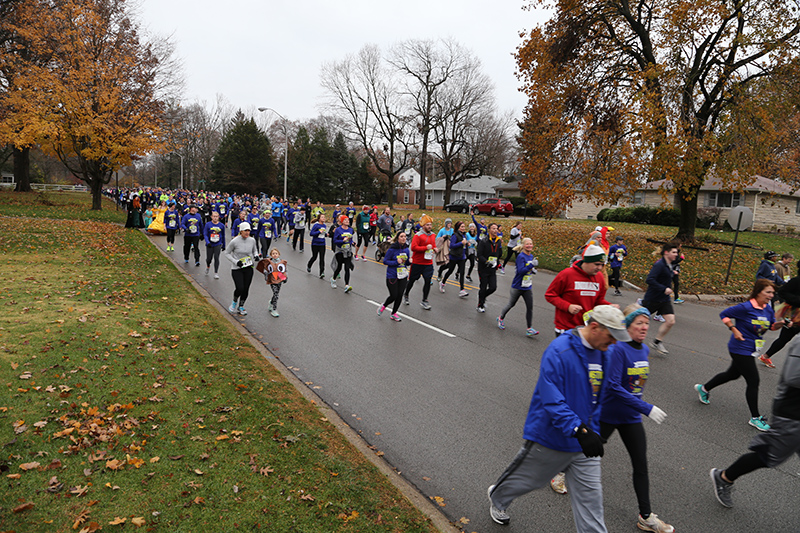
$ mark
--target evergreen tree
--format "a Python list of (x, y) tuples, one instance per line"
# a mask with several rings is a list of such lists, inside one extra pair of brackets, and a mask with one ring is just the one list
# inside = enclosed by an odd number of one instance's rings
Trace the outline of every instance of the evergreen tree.
[(333, 191), (334, 200), (339, 200), (344, 201), (350, 198), (351, 184), (355, 166), (351, 155), (348, 150), (343, 134), (340, 131), (336, 136), (331, 151), (330, 162), (331, 168), (329, 177)]
[(332, 167), (332, 149), (328, 139), (328, 133), (326, 128), (320, 127), (314, 133), (310, 146), (312, 151), (311, 156), (310, 181), (314, 184), (314, 188), (306, 195), (315, 199), (319, 199), (327, 202), (333, 199), (333, 187), (331, 177)]
[(253, 118), (247, 118), (239, 109), (231, 121), (231, 126), (224, 135), (211, 166), (211, 189), (229, 192), (255, 194), (277, 190), (275, 156), (269, 139), (265, 133), (258, 128)]

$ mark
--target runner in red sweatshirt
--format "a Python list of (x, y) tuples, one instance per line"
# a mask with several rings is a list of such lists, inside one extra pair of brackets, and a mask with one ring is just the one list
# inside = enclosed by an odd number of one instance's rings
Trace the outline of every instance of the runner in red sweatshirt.
[(421, 230), (415, 234), (411, 242), (412, 263), (404, 296), (404, 303), (409, 306), (409, 293), (415, 281), (422, 277), (424, 282), (423, 289), (423, 298), (420, 305), (424, 310), (430, 310), (431, 306), (428, 302), (428, 297), (430, 290), (431, 280), (434, 272), (433, 263), (437, 250), (435, 246), (436, 236), (432, 231), (433, 222), (431, 217), (427, 215), (423, 215), (420, 219)]

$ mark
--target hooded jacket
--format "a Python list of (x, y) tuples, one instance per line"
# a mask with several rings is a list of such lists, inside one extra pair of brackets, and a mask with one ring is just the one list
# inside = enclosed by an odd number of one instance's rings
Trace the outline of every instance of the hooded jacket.
[[(583, 325), (583, 312), (588, 311), (599, 305), (611, 305), (605, 298), (606, 286), (602, 271), (592, 276), (588, 275), (581, 267), (582, 262), (579, 261), (560, 272), (552, 281), (545, 294), (545, 299), (556, 307), (554, 323), (557, 329), (567, 330)], [(576, 304), (584, 308), (582, 312), (572, 315), (568, 310), (571, 304)]]

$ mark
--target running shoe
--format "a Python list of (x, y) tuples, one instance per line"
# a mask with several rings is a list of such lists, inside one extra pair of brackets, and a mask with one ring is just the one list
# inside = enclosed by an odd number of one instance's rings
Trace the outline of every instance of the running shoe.
[(270, 312), (271, 316), (275, 317), (279, 317), (279, 314), (277, 310), (273, 308)]
[(491, 497), (491, 494), (496, 485), (491, 485), (488, 489), (487, 493), (490, 501), (490, 515), (493, 521), (501, 525), (506, 525), (510, 522), (510, 518), (506, 511), (500, 509), (496, 507)]
[(771, 358), (769, 358), (763, 355), (762, 355), (757, 359), (769, 368), (775, 368), (775, 366), (772, 361)]
[(445, 284), (444, 282), (440, 282), (439, 285), (439, 289), (441, 293), (445, 293)]
[(391, 320), (398, 322), (399, 322), (402, 320), (400, 316), (397, 314), (391, 314), (390, 316)]
[(426, 310), (430, 310), (431, 308), (431, 307), (427, 300), (422, 300), (420, 304), (423, 309)]
[(527, 337), (531, 337), (539, 334), (539, 331), (534, 329), (535, 328), (528, 328), (526, 332)]
[(189, 260), (187, 259), (185, 259), (184, 263), (187, 264), (189, 263)]
[(567, 494), (568, 491), (565, 480), (565, 475), (563, 472), (559, 472), (555, 477), (551, 479), (550, 484), (552, 490), (559, 494)]
[(271, 312), (273, 309), (273, 305), (270, 303), (268, 307), (268, 312)]
[(485, 313), (485, 307), (481, 306), (479, 306), (476, 308), (477, 312), (481, 313)]
[(697, 392), (699, 397), (699, 401), (704, 404), (710, 404), (709, 392), (705, 391), (702, 384), (696, 384), (694, 387), (695, 391)]
[(217, 274), (219, 273), (215, 273), (213, 277), (215, 278), (213, 279), (220, 279), (219, 275)]
[(762, 416), (754, 417), (750, 419), (748, 423), (760, 431), (765, 432), (771, 429), (769, 425), (768, 425), (766, 417)]
[(661, 354), (663, 355), (667, 355), (670, 353), (669, 352), (666, 348), (663, 342), (655, 340), (651, 342), (650, 341), (649, 345), (652, 349), (657, 351)]
[(319, 278), (320, 279), (324, 279), (325, 277), (324, 273), (320, 273)]
[(235, 301), (233, 301), (231, 305), (230, 305), (228, 309), (230, 313), (235, 314), (237, 311), (237, 302)]
[(365, 261), (366, 262), (365, 254), (364, 256), (362, 253), (362, 261)]
[(615, 290), (614, 295), (617, 296), (622, 296), (622, 295), (621, 291), (617, 290)]
[(638, 517), (637, 525), (640, 530), (658, 533), (674, 533), (674, 527), (662, 521), (655, 513), (651, 513), (649, 517), (645, 520), (640, 514)]
[(643, 300), (640, 298), (638, 298), (636, 302), (638, 304), (636, 305), (642, 306), (643, 304)]
[(471, 283), (473, 282), (472, 278), (470, 276), (466, 276), (466, 280)]
[(465, 290), (461, 290), (459, 293), (459, 298), (464, 298), (468, 297), (469, 293)]
[(195, 264), (196, 267), (199, 267), (200, 266), (200, 262), (198, 261), (196, 261)]
[(352, 286), (348, 285), (346, 285), (343, 292), (348, 293), (352, 291)]
[(659, 322), (665, 322), (665, 321), (664, 317), (659, 314), (654, 314), (652, 317), (653, 320)]
[(247, 314), (247, 312), (243, 306), (239, 306), (238, 310), (238, 314), (242, 316), (248, 315)]
[(302, 247), (299, 251), (300, 253), (304, 253), (304, 249)]
[(733, 489), (733, 484), (724, 480), (721, 476), (722, 472), (718, 469), (714, 468), (710, 472), (710, 476), (712, 480), (715, 495), (720, 504), (728, 508), (733, 508), (733, 503), (731, 493)]
[(383, 312), (386, 308), (386, 306), (385, 305), (381, 305), (378, 309), (377, 311), (377, 315), (380, 316), (381, 316)]
[(504, 267), (501, 267), (500, 269), (500, 273), (501, 275), (505, 275), (505, 271)]
[(307, 267), (307, 273), (311, 274), (309, 273), (311, 273), (311, 268), (309, 267)]
[(496, 318), (498, 328), (502, 330), (505, 330), (505, 326), (504, 321), (501, 317), (497, 317), (497, 320)]
[(331, 278), (331, 287), (332, 289), (336, 289), (337, 287), (336, 279), (335, 278)]
[(673, 300), (674, 305), (675, 304), (681, 304), (685, 302), (685, 300), (680, 298), (677, 298)]
[(354, 258), (355, 261), (359, 261), (359, 259), (357, 255), (355, 255)]
[(404, 304), (406, 305), (410, 305), (410, 303), (408, 295), (404, 295), (403, 300)]
[(210, 271), (209, 267), (206, 267), (205, 272), (205, 276), (208, 276), (209, 274), (209, 269)]

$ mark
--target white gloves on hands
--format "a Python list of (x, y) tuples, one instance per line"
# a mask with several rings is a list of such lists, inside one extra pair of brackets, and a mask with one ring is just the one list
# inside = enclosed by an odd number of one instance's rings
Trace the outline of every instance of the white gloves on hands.
[(652, 420), (658, 424), (660, 424), (666, 419), (667, 415), (665, 412), (656, 406), (653, 406), (650, 412), (647, 416)]

